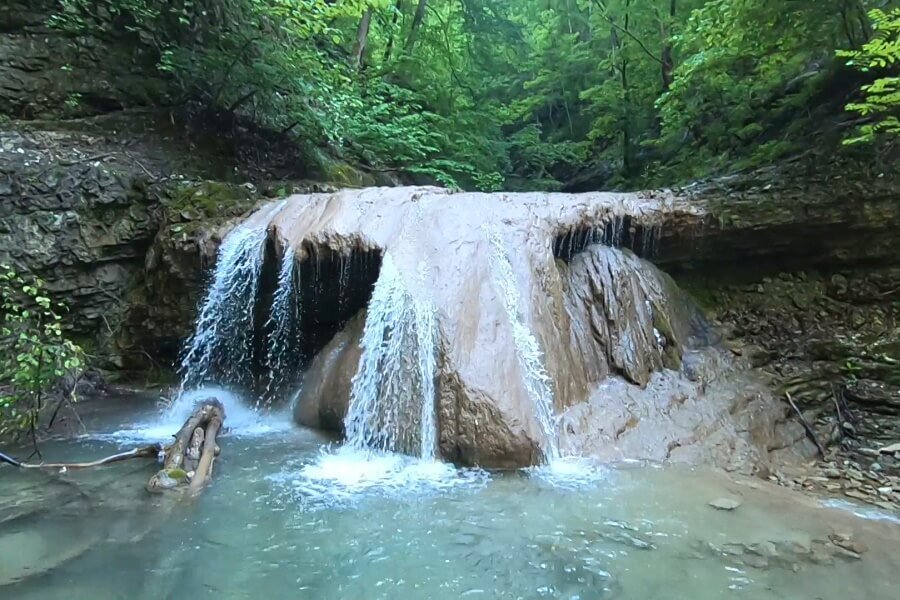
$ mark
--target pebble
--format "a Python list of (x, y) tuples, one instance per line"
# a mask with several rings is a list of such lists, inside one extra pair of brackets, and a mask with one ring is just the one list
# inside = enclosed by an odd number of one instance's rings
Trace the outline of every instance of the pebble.
[(736, 544), (728, 543), (721, 548), (722, 552), (728, 555), (736, 556), (740, 556), (744, 554), (745, 549), (742, 544)]
[(834, 544), (830, 544), (827, 548), (833, 552), (833, 554), (842, 557), (857, 560), (861, 558), (860, 554), (851, 550), (845, 548)]
[(708, 505), (719, 510), (730, 511), (734, 510), (741, 506), (741, 502), (732, 498), (722, 497), (709, 501)]

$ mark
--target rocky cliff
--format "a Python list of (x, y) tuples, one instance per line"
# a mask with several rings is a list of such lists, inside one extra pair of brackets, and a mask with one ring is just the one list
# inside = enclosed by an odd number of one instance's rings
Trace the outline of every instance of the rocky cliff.
[(47, 289), (70, 308), (67, 326), (84, 344), (98, 366), (114, 369), (145, 370), (154, 366), (168, 370), (192, 319), (196, 295), (204, 282), (204, 268), (215, 251), (218, 225), (252, 208), (259, 194), (251, 187), (184, 179), (173, 174), (146, 144), (136, 144), (134, 138), (112, 139), (107, 136), (69, 131), (20, 128), (0, 128), (0, 261), (10, 262), (45, 280)]

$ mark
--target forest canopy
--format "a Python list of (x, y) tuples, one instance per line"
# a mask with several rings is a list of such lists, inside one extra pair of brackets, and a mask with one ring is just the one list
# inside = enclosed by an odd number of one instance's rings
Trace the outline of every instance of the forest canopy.
[(395, 171), (452, 186), (490, 190), (505, 188), (576, 189), (679, 182), (731, 168), (763, 164), (800, 151), (812, 136), (828, 135), (861, 143), (897, 135), (900, 9), (883, 0), (428, 0), (62, 0), (50, 24), (73, 35), (128, 42), (138, 62), (151, 65), (167, 78), (167, 102), (243, 116), (263, 128), (290, 136), (310, 154), (335, 156), (377, 171)]

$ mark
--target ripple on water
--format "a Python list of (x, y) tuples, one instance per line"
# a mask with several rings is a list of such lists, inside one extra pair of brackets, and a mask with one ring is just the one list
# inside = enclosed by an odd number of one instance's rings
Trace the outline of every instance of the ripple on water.
[(293, 501), (299, 502), (312, 509), (352, 506), (359, 500), (369, 497), (420, 497), (463, 487), (483, 487), (491, 477), (481, 469), (459, 469), (450, 464), (434, 460), (427, 460), (386, 452), (363, 451), (343, 446), (338, 448), (326, 447), (310, 462), (290, 467), (267, 478), (274, 483)]
[(820, 501), (822, 505), (829, 508), (833, 508), (846, 511), (851, 513), (855, 516), (863, 519), (877, 521), (883, 521), (896, 524), (900, 524), (900, 518), (886, 511), (865, 506), (840, 499), (831, 498)]

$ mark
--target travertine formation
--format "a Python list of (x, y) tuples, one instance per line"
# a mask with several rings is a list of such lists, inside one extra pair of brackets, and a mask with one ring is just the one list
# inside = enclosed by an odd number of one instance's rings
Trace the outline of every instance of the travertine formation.
[[(624, 246), (650, 254), (656, 237), (668, 218), (700, 219), (702, 215), (667, 194), (451, 194), (435, 188), (374, 188), (290, 197), (268, 226), (277, 251), (266, 261), (276, 265), (285, 248), (292, 247), (304, 273), (328, 273), (322, 262), (348, 269), (348, 290), (356, 280), (376, 281), (377, 266), (387, 255), (403, 276), (408, 294), (436, 307), (438, 328), (436, 390), (440, 453), (445, 459), (494, 467), (513, 467), (536, 463), (555, 453), (604, 454), (614, 458), (666, 458), (678, 455), (680, 447), (715, 445), (715, 460), (726, 465), (732, 458), (714, 438), (723, 431), (747, 438), (731, 448), (760, 461), (765, 457), (765, 439), (750, 440), (754, 428), (738, 426), (731, 409), (753, 407), (752, 392), (705, 397), (702, 388), (727, 366), (701, 369), (722, 356), (709, 346), (711, 331), (670, 278)], [(333, 318), (333, 339), (313, 353), (294, 411), (299, 423), (339, 430), (348, 405), (352, 377), (357, 373), (365, 314), (359, 314), (345, 324)], [(304, 319), (315, 321), (328, 308), (310, 309), (308, 305), (336, 305), (340, 299), (326, 296), (302, 276)], [(362, 310), (367, 295), (356, 294), (352, 314)], [(549, 426), (541, 420), (542, 403), (549, 406)]]

